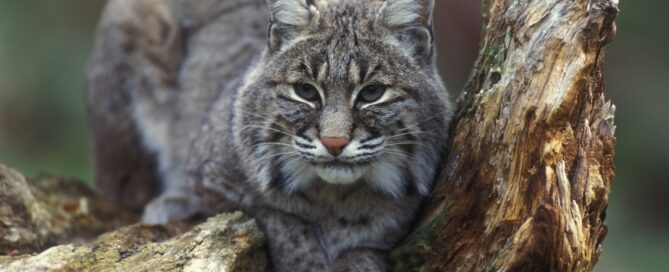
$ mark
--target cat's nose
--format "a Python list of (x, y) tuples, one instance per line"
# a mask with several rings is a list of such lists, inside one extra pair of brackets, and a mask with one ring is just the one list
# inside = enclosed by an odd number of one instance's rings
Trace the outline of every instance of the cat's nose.
[(349, 139), (344, 137), (323, 137), (320, 139), (322, 143), (328, 150), (328, 152), (334, 156), (337, 156), (342, 153), (342, 151), (349, 142)]

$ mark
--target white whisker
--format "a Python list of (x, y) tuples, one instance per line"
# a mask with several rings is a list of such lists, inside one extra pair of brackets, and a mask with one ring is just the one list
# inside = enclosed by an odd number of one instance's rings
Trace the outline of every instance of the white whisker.
[(300, 158), (299, 153), (295, 152), (283, 152), (285, 153), (274, 154), (267, 156), (265, 156), (259, 157), (253, 160), (255, 165), (265, 165), (271, 162), (270, 158), (271, 159), (276, 157), (280, 157), (280, 159), (284, 158), (288, 159), (294, 157), (298, 159)]
[(262, 142), (264, 143), (259, 143), (252, 146), (250, 147), (267, 146), (284, 146), (292, 148), (295, 148), (292, 145), (283, 143), (275, 142)]
[(299, 155), (299, 153), (294, 151), (290, 151), (292, 152), (286, 152), (275, 154), (269, 155), (271, 156), (265, 156), (261, 158), (263, 159), (270, 159), (276, 157), (287, 155)]
[(291, 164), (296, 161), (302, 158), (300, 156), (296, 156), (295, 158), (285, 163), (285, 165), (287, 165)]
[(260, 126), (256, 125), (246, 125), (241, 128), (241, 130), (244, 130), (248, 128), (253, 128), (266, 129), (280, 133), (290, 137), (295, 137), (294, 135), (280, 130), (269, 127)]
[(418, 123), (408, 127), (406, 127), (397, 131), (398, 132), (403, 132), (412, 129), (421, 125), (435, 118), (440, 116), (446, 112), (447, 111), (441, 111), (434, 115), (433, 115)]
[(413, 141), (398, 141), (396, 142), (388, 142), (385, 146), (387, 147), (405, 145), (416, 145), (428, 148), (430, 148), (430, 146), (419, 142)]
[(260, 118), (270, 122), (270, 123), (275, 124), (287, 130), (291, 130), (282, 124), (281, 124), (266, 116), (261, 115), (256, 113), (246, 111), (242, 111), (242, 113), (248, 114), (258, 118)]
[(415, 131), (413, 132), (409, 132), (401, 133), (385, 137), (386, 139), (390, 139), (402, 136), (409, 135), (415, 136), (417, 134), (433, 134), (435, 133), (424, 131)]
[(403, 156), (407, 158), (409, 158), (413, 160), (417, 160), (417, 158), (413, 155), (402, 151), (396, 150), (384, 150), (384, 153), (392, 154), (394, 155)]

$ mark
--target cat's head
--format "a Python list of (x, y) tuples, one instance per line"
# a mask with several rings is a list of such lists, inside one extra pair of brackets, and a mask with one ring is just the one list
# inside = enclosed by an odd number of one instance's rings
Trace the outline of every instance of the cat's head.
[(271, 10), (267, 49), (258, 64), (247, 76), (236, 106), (235, 128), (237, 140), (247, 164), (253, 166), (252, 173), (264, 189), (279, 188), (288, 191), (298, 191), (318, 182), (343, 185), (365, 183), (382, 192), (398, 197), (411, 192), (428, 193), (435, 175), (435, 170), (445, 143), (450, 109), (446, 91), (434, 65), (434, 36), (432, 30), (432, 11), (435, 0), (268, 0)]

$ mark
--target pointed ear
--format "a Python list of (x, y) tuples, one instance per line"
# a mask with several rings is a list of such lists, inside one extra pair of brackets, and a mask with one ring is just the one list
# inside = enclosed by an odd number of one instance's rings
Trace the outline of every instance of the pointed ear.
[(389, 29), (395, 39), (397, 39), (402, 47), (408, 49), (410, 52), (420, 64), (428, 64), (433, 63), (434, 55), (433, 9), (435, 4), (434, 0), (386, 0), (379, 12), (377, 19), (377, 23)]
[(318, 10), (313, 0), (266, 0), (269, 7), (270, 15), (270, 24), (268, 33), (269, 45), (269, 49), (271, 53), (277, 52), (287, 44), (296, 38), (306, 30), (311, 22), (318, 16)]

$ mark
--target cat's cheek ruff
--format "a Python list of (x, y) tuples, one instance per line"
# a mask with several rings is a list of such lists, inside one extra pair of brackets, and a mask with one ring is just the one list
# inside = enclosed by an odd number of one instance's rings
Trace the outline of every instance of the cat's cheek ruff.
[(319, 178), (312, 166), (301, 159), (290, 159), (286, 163), (282, 164), (280, 169), (282, 176), (286, 178), (284, 182), (284, 191), (291, 193), (298, 192), (303, 190), (307, 188), (313, 182)]
[(405, 182), (413, 182), (411, 181), (405, 180), (406, 175), (400, 166), (403, 163), (399, 160), (388, 156), (388, 157), (380, 160), (374, 164), (374, 167), (370, 167), (369, 171), (362, 177), (367, 183), (371, 187), (378, 191), (399, 199), (404, 196), (406, 192), (405, 187)]

